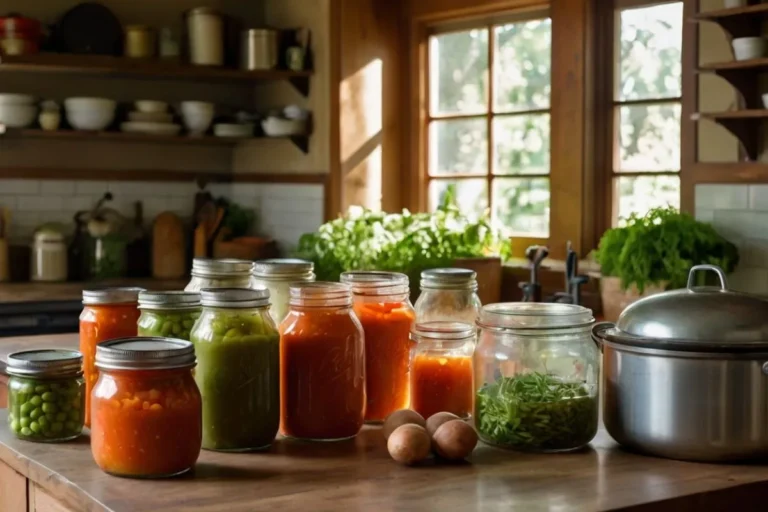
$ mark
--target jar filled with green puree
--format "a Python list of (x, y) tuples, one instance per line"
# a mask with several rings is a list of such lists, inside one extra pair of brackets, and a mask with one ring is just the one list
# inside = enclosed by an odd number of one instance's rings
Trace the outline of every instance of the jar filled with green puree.
[(273, 443), (278, 430), (280, 417), (279, 374), (279, 335), (274, 321), (269, 312), (269, 291), (263, 287), (253, 289), (225, 288), (201, 290), (201, 299), (203, 310), (191, 333), (191, 340), (194, 345), (198, 363), (195, 378), (203, 398), (203, 449), (222, 451), (247, 451), (267, 448)]
[(142, 291), (139, 295), (139, 308), (141, 312), (138, 322), (138, 335), (152, 337), (169, 337), (189, 341), (191, 329), (196, 321), (200, 316), (201, 309), (200, 300), (200, 294), (196, 292), (172, 291)]
[(6, 372), (9, 376), (8, 389), (8, 420), (11, 431), (20, 439), (39, 442), (61, 442), (77, 438), (81, 434), (84, 423), (85, 389), (82, 368), (83, 357), (79, 351), (50, 349), (15, 352), (8, 356)]

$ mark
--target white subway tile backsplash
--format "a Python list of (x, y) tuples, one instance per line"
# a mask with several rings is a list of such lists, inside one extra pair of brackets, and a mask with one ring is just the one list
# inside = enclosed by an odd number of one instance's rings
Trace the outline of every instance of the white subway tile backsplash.
[(739, 243), (740, 259), (740, 264), (747, 267), (768, 268), (768, 240), (760, 239), (745, 239)]
[(16, 209), (20, 211), (47, 212), (57, 212), (63, 210), (63, 198), (58, 196), (29, 196), (19, 200)]
[(768, 212), (725, 210), (716, 210), (714, 217), (714, 226), (720, 234), (727, 238), (733, 237), (742, 238), (768, 238)]
[(768, 269), (764, 268), (753, 268), (740, 265), (738, 269), (728, 276), (728, 287), (733, 290), (747, 293), (760, 294), (768, 294)]
[(696, 207), (723, 210), (744, 210), (748, 208), (748, 185), (718, 185), (700, 185), (696, 186)]
[(69, 196), (75, 193), (75, 181), (55, 180), (43, 180), (40, 184), (40, 189), (39, 193), (44, 196), (53, 195)]
[(17, 197), (13, 195), (0, 195), (0, 206), (14, 210), (17, 204)]
[(714, 222), (714, 216), (715, 210), (711, 209), (701, 208), (697, 206), (695, 212), (695, 219), (701, 222), (712, 223)]
[(0, 180), (0, 194), (17, 195), (34, 195), (39, 193), (40, 187), (40, 182), (37, 180), (28, 180), (11, 179), (7, 180)]
[(75, 193), (78, 195), (96, 195), (101, 196), (109, 190), (107, 182), (95, 181), (76, 181), (75, 184)]
[(749, 208), (753, 210), (768, 211), (768, 185), (749, 185)]

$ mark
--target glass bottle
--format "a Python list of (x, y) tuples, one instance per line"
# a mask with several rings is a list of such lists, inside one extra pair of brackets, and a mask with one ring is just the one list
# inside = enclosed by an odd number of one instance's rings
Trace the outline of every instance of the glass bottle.
[(90, 427), (90, 403), (91, 393), (98, 378), (98, 371), (95, 365), (96, 346), (101, 342), (111, 339), (137, 336), (137, 323), (140, 313), (138, 307), (138, 296), (143, 288), (103, 288), (105, 289), (83, 290), (83, 300), (84, 308), (79, 318), (79, 331), (80, 337), (79, 348), (83, 356), (83, 366), (86, 390), (85, 425)]
[(369, 422), (383, 422), (389, 414), (400, 409), (407, 408), (410, 402), (408, 373), (411, 347), (410, 332), (415, 318), (415, 314), (409, 299), (408, 277), (401, 273), (370, 271), (344, 272), (341, 276), (341, 282), (351, 285), (353, 294), (353, 309), (363, 327), (365, 344), (366, 378), (366, 394), (367, 400), (365, 420)]
[(278, 431), (280, 418), (279, 337), (276, 326), (269, 313), (269, 292), (266, 288), (250, 289), (204, 289), (201, 294), (203, 310), (191, 333), (191, 339), (195, 346), (198, 364), (195, 378), (203, 397), (203, 449), (222, 451), (246, 451), (267, 448), (272, 444)]
[(116, 476), (139, 478), (156, 478), (173, 476), (184, 473), (193, 467), (200, 453), (202, 432), (201, 418), (202, 404), (200, 395), (192, 374), (195, 363), (195, 353), (191, 342), (175, 339), (151, 337), (135, 338), (111, 340), (100, 344), (96, 350), (96, 365), (99, 369), (99, 378), (93, 391), (92, 404), (91, 449), (95, 462), (103, 471)]
[(339, 283), (318, 282), (293, 285), (290, 289), (290, 311), (280, 326), (281, 431), (284, 435), (295, 438), (326, 441), (346, 439), (356, 436), (363, 424), (365, 413), (365, 349), (363, 327), (352, 309), (352, 294), (349, 285)]
[(201, 311), (200, 294), (196, 292), (172, 291), (141, 291), (138, 298), (138, 306), (141, 312), (138, 322), (138, 336), (170, 337), (189, 341), (191, 330)]
[(267, 259), (254, 262), (252, 285), (265, 287), (269, 290), (271, 305), (270, 312), (276, 323), (280, 324), (287, 314), (289, 305), (290, 284), (302, 282), (311, 282), (315, 280), (315, 275), (313, 271), (314, 266), (312, 262), (299, 259)]
[(480, 329), (479, 340), (474, 356), (475, 394), (475, 425), (480, 438), (490, 444), (526, 451), (551, 452), (575, 450), (589, 443), (597, 432), (598, 418), (599, 351), (591, 338), (590, 330), (594, 320), (591, 310), (577, 305), (546, 303), (502, 303), (483, 306), (478, 324)]
[(253, 266), (253, 262), (245, 260), (233, 259), (220, 259), (194, 258), (191, 273), (191, 279), (184, 291), (193, 292), (199, 292), (205, 288), (249, 288)]
[(426, 418), (438, 412), (450, 412), (462, 418), (468, 418), (472, 412), (473, 386), (473, 367), (472, 358), (476, 340), (476, 330), (473, 325), (457, 322), (428, 322), (414, 326), (411, 339), (416, 343), (412, 350), (410, 373), (411, 395), (411, 408)]
[(85, 386), (82, 376), (82, 355), (78, 351), (45, 349), (16, 352), (8, 355), (6, 372), (9, 376), (8, 385), (8, 424), (14, 435), (20, 439), (39, 442), (59, 442), (77, 438), (81, 433), (84, 422), (85, 404)]
[(424, 323), (438, 321), (463, 322), (474, 325), (481, 307), (481, 303), (477, 293), (476, 272), (467, 269), (455, 268), (430, 269), (421, 273), (421, 292), (415, 304), (416, 318), (416, 323)]

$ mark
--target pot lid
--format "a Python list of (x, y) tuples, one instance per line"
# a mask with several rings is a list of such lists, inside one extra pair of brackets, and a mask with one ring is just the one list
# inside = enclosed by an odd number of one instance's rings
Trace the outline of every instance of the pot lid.
[[(662, 293), (644, 298), (628, 306), (621, 314), (614, 328), (605, 331), (605, 338), (616, 343), (651, 348), (697, 351), (768, 350), (768, 300), (752, 295), (736, 292), (728, 289), (726, 277), (722, 269), (713, 265), (698, 265), (691, 268), (686, 288)], [(711, 271), (717, 273), (721, 286), (693, 286), (696, 271)]]

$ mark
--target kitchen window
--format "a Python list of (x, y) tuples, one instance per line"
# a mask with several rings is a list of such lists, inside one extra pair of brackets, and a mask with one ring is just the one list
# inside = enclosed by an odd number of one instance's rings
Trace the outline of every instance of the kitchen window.
[(681, 90), (681, 70), (683, 3), (678, 1), (645, 6), (617, 9), (614, 47), (615, 51), (613, 80), (612, 167), (610, 175), (612, 190), (612, 225), (619, 225), (633, 213), (643, 214), (653, 207), (671, 205), (676, 207), (680, 206)]
[(435, 210), (449, 194), (454, 193), (461, 210), (475, 218), (489, 209), (494, 223), (508, 234), (536, 238), (548, 238), (550, 229), (550, 111), (552, 30), (550, 19), (543, 16), (534, 19), (530, 17), (509, 22), (494, 22), (446, 32), (432, 31), (428, 40), (426, 90), (428, 110), (425, 120), (426, 161), (425, 166), (429, 209)]

